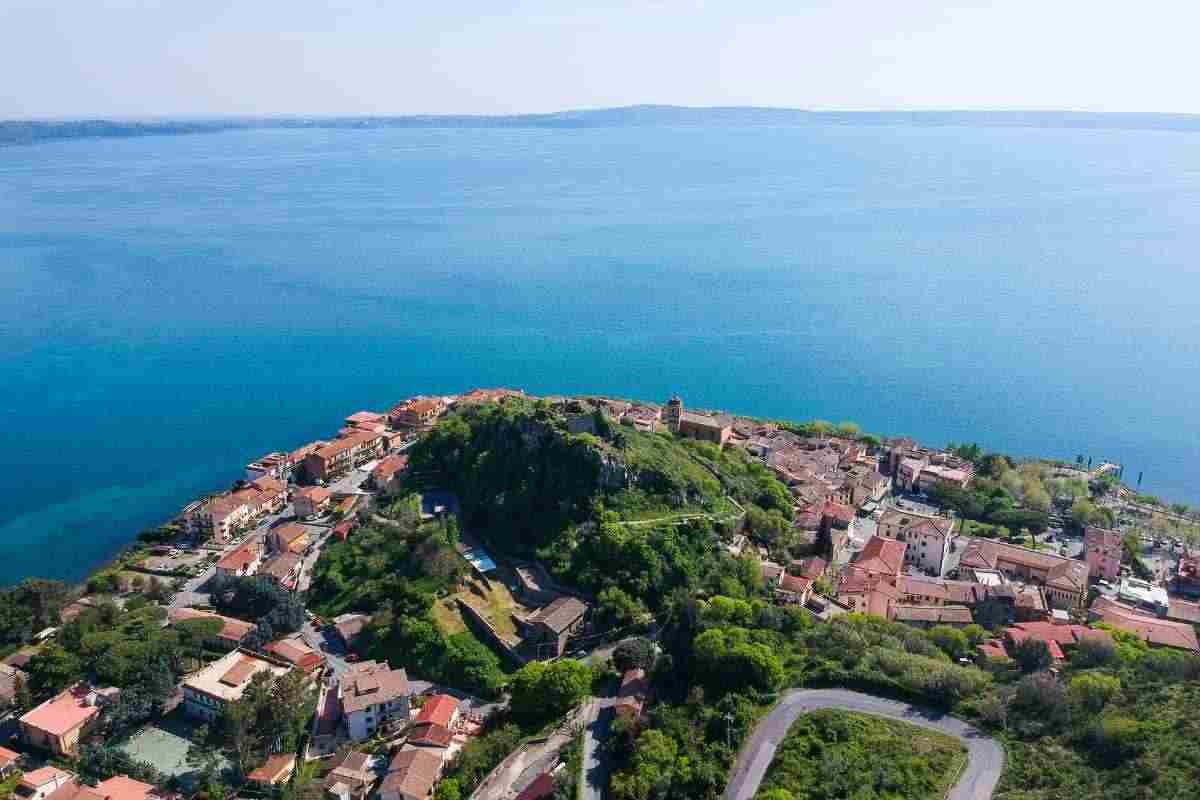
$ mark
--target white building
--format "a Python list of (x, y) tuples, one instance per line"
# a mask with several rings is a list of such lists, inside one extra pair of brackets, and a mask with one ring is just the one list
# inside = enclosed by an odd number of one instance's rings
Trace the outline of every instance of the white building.
[(877, 535), (898, 540), (906, 543), (905, 562), (924, 572), (941, 577), (943, 573), (953, 534), (954, 520), (944, 517), (921, 514), (889, 507), (878, 520)]
[(227, 703), (235, 701), (241, 698), (254, 675), (268, 671), (277, 676), (286, 674), (291, 668), (238, 649), (236, 649), (186, 678), (182, 685), (186, 713), (195, 718), (212, 721), (220, 717)]
[(358, 664), (342, 676), (338, 688), (338, 696), (350, 738), (354, 741), (360, 741), (369, 737), (382, 726), (391, 722), (408, 720), (410, 715), (410, 690), (404, 669), (392, 670), (386, 662), (367, 661)]
[(1118, 594), (1119, 599), (1142, 609), (1165, 615), (1170, 603), (1166, 589), (1143, 580), (1128, 577), (1122, 579), (1119, 585)]

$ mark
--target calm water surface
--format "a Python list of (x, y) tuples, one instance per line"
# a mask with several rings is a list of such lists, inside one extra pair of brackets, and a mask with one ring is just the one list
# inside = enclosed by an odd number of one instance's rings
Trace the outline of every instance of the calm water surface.
[(1200, 136), (1192, 133), (1051, 129), (811, 126), (807, 127), (626, 127), (579, 129), (270, 130), (138, 139), (82, 140), (0, 150), (0, 547), (0, 584), (33, 574), (78, 579), (142, 528), (168, 517), (193, 496), (228, 483), (252, 457), (333, 433), (344, 415), (362, 408), (381, 410), (406, 395), (502, 383), (538, 392), (597, 392), (659, 400), (676, 390), (691, 404), (780, 417), (854, 419), (871, 431), (912, 434), (931, 442), (970, 440), (1015, 453), (1119, 459), (1153, 491), (1188, 502), (1200, 500)]

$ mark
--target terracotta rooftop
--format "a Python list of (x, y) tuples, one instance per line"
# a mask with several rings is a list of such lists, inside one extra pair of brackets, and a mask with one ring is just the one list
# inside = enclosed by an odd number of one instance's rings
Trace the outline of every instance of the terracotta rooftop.
[(373, 479), (378, 482), (390, 480), (396, 474), (406, 469), (408, 464), (408, 455), (393, 454), (381, 459), (372, 470), (371, 474)]
[(305, 487), (297, 490), (296, 495), (316, 504), (322, 503), (331, 496), (330, 490), (324, 487), (316, 486), (311, 487)]
[(69, 779), (75, 779), (75, 773), (52, 766), (46, 766), (37, 769), (25, 772), (20, 779), (20, 783), (32, 788), (36, 789), (41, 787), (60, 778)]
[(1090, 609), (1091, 614), (1115, 628), (1132, 633), (1150, 644), (1200, 653), (1200, 648), (1195, 629), (1189, 624), (1167, 621), (1143, 614), (1130, 607), (1116, 602), (1104, 597), (1099, 597)]
[(21, 755), (7, 748), (0, 746), (0, 770), (11, 768), (20, 760)]
[(258, 557), (258, 548), (256, 544), (251, 542), (246, 542), (223, 556), (217, 563), (218, 568), (234, 571), (239, 571), (243, 570), (255, 562)]
[(876, 535), (869, 540), (857, 559), (851, 565), (854, 569), (888, 575), (899, 576), (903, 567), (905, 553), (907, 547), (906, 543)]
[(275, 641), (266, 646), (265, 650), (290, 663), (307, 673), (315, 671), (324, 661), (323, 656), (298, 636), (292, 636)]
[(97, 784), (96, 791), (103, 797), (113, 800), (145, 800), (149, 797), (156, 795), (156, 787), (151, 784), (141, 782), (124, 775), (116, 775)]
[(893, 610), (893, 619), (898, 622), (910, 623), (915, 622), (938, 624), (971, 624), (974, 620), (970, 609), (965, 606), (959, 605), (925, 606), (903, 605), (894, 605)]
[(444, 727), (449, 727), (459, 707), (459, 701), (451, 696), (443, 694), (436, 694), (425, 698), (424, 702), (414, 720), (415, 723), (435, 723)]
[(281, 753), (270, 756), (265, 762), (250, 773), (247, 777), (252, 782), (274, 784), (283, 780), (286, 775), (294, 768), (296, 758), (295, 754), (289, 753), (285, 754)]
[(453, 734), (448, 727), (434, 723), (415, 723), (409, 732), (407, 742), (413, 745), (431, 747), (449, 747), (453, 740)]
[(425, 749), (411, 747), (402, 749), (393, 757), (389, 765), (389, 769), (380, 786), (380, 794), (396, 793), (404, 800), (425, 800), (440, 776), (443, 759)]
[(801, 595), (810, 590), (813, 583), (813, 579), (801, 576), (793, 575), (785, 573), (780, 579), (779, 584), (779, 589), (783, 591)]
[(564, 596), (554, 600), (534, 613), (529, 619), (530, 623), (543, 624), (556, 633), (562, 633), (587, 612), (587, 605), (573, 596)]
[(77, 684), (52, 697), (25, 714), (20, 719), (21, 723), (56, 736), (61, 736), (82, 726), (99, 713), (100, 709), (88, 699), (93, 690), (84, 684)]
[(409, 694), (409, 687), (406, 672), (402, 669), (393, 670), (385, 663), (367, 661), (354, 665), (352, 670), (342, 675), (340, 684), (343, 713), (348, 714), (361, 711), (374, 704), (385, 703)]

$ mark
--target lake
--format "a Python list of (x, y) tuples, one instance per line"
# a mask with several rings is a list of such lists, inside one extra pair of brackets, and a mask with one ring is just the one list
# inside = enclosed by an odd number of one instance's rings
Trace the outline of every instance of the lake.
[(270, 129), (138, 138), (78, 139), (0, 149), (0, 558), (0, 585), (32, 574), (78, 580), (144, 528), (167, 519), (195, 496), (225, 486), (256, 456), (335, 433), (343, 416), (361, 409), (383, 410), (406, 396), (502, 384), (542, 393), (590, 392), (660, 401), (677, 391), (688, 405), (795, 419), (855, 420), (872, 433), (912, 435), (930, 444), (968, 440), (1014, 454), (1120, 460), (1128, 480), (1172, 500), (1200, 501), (1200, 134), (1194, 132), (965, 126), (812, 124), (531, 128)]

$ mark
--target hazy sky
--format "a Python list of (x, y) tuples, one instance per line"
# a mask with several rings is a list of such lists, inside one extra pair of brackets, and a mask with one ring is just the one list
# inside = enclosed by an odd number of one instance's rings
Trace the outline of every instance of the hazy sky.
[(760, 0), (608, 2), (459, 0), (323, 2), (304, 0), (37, 0), (0, 0), (0, 118), (102, 115), (475, 112), (506, 113), (650, 103), (701, 105), (768, 105), (824, 109), (1061, 109), (1200, 112), (1199, 2), (1192, 0), (995, 0), (991, 2), (936, 2), (932, 0)]

